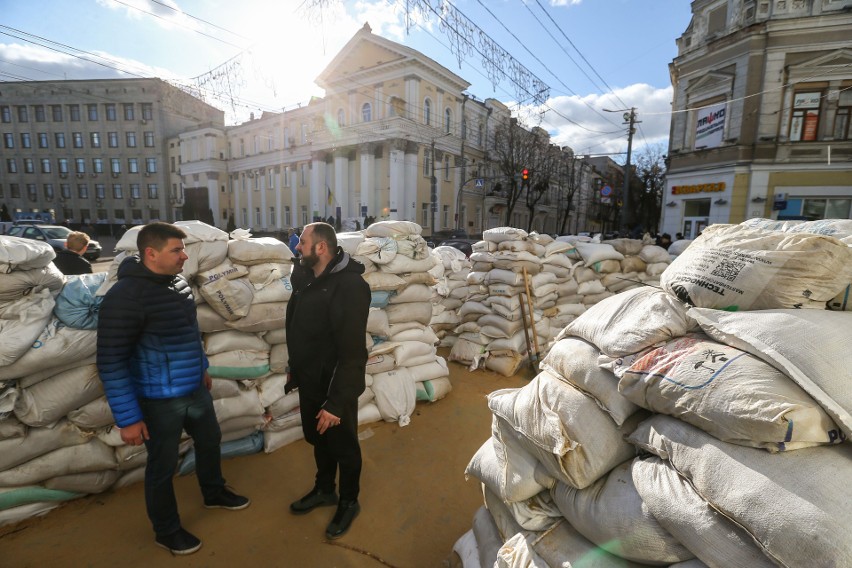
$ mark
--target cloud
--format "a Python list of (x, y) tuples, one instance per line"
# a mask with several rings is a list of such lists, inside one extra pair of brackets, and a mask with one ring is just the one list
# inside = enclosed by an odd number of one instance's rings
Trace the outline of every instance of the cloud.
[(549, 5), (556, 7), (568, 6), (575, 5), (579, 5), (583, 0), (551, 0)]
[(157, 2), (150, 0), (124, 0), (120, 2), (113, 0), (96, 0), (99, 5), (108, 9), (118, 11), (123, 11), (128, 18), (135, 20), (150, 19), (163, 28), (169, 30), (179, 27), (192, 30), (200, 30), (204, 27), (201, 23), (186, 15), (180, 8), (177, 3), (170, 0), (161, 0)]

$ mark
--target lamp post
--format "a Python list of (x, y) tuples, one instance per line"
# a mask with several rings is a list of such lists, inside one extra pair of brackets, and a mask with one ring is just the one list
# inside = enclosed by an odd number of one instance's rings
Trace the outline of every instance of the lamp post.
[(622, 195), (622, 203), (620, 209), (620, 231), (627, 232), (629, 200), (629, 188), (631, 164), (632, 138), (635, 132), (634, 125), (642, 122), (636, 120), (636, 108), (632, 107), (629, 109), (613, 110), (605, 109), (601, 109), (607, 112), (623, 112), (624, 124), (628, 124), (628, 144), (626, 162), (624, 174), (624, 183)]

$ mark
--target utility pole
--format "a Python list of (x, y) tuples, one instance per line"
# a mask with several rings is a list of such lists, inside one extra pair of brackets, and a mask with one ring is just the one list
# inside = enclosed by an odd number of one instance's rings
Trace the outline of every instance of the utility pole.
[(632, 141), (635, 130), (634, 125), (641, 121), (636, 121), (636, 107), (631, 107), (628, 112), (624, 113), (623, 117), (628, 127), (628, 142), (627, 155), (624, 176), (624, 185), (622, 195), (622, 203), (620, 211), (620, 231), (625, 234), (628, 232), (629, 208), (629, 189), (631, 166), (631, 161)]

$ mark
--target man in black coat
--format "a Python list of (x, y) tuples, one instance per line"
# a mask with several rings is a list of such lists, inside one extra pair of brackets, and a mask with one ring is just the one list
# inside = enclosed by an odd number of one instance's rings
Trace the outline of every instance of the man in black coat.
[[(371, 297), (369, 286), (363, 278), (364, 267), (338, 247), (335, 231), (331, 225), (319, 222), (308, 225), (302, 231), (297, 249), (301, 257), (294, 266), (292, 277), (294, 292), (288, 304), (285, 323), (289, 358), (288, 390), (299, 388), (301, 418), (305, 439), (313, 446), (317, 470), (314, 488), (306, 495), (289, 506), (293, 514), (304, 514), (320, 506), (339, 504), (337, 510), (326, 531), (326, 537), (332, 539), (343, 536), (360, 510), (359, 497), (362, 461), (358, 435), (358, 398), (365, 389), (365, 369), (368, 356), (365, 337)], [(340, 503), (334, 487), (339, 468)]]
[(90, 262), (82, 256), (86, 251), (90, 238), (86, 233), (74, 231), (68, 234), (66, 241), (65, 248), (57, 253), (57, 255), (53, 262), (58, 269), (65, 275), (72, 275), (89, 274), (93, 272)]

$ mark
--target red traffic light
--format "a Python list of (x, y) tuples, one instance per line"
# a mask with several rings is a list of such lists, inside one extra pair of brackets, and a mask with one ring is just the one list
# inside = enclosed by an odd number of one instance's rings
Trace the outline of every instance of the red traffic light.
[(527, 181), (529, 180), (529, 170), (525, 168), (522, 171), (522, 180)]

